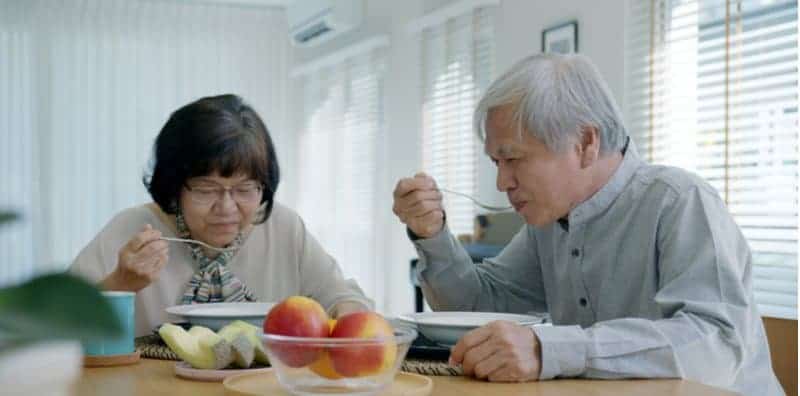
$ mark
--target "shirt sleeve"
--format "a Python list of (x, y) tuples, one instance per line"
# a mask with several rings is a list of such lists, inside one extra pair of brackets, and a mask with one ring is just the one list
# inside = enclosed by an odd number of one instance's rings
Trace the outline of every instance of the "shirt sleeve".
[[(740, 369), (752, 331), (751, 323), (762, 320), (752, 305), (750, 286), (751, 256), (744, 237), (716, 194), (701, 186), (696, 186), (681, 194), (662, 212), (656, 237), (658, 246), (659, 288), (654, 300), (662, 311), (663, 319), (625, 318), (599, 322), (586, 329), (575, 326), (534, 327), (542, 350), (542, 368), (540, 379), (574, 376), (597, 378), (638, 378), (680, 377), (720, 386), (730, 386), (730, 381)], [(769, 366), (769, 361), (759, 362)]]
[(115, 238), (112, 234), (113, 225), (117, 218), (115, 217), (85, 246), (74, 260), (68, 271), (71, 274), (81, 277), (94, 284), (97, 284), (110, 274), (116, 266), (118, 249), (111, 249), (109, 245), (119, 244), (119, 242), (111, 241), (120, 238)]
[(490, 311), (524, 313), (533, 311), (542, 312), (547, 311), (540, 264), (535, 253), (533, 237), (525, 225), (497, 257), (487, 259), (479, 264), (474, 264), (466, 251), (453, 236), (446, 225), (434, 238), (413, 240), (419, 256), (416, 273), (424, 295), (431, 307), (437, 310), (464, 311)]
[(354, 279), (346, 279), (334, 258), (327, 253), (313, 236), (309, 233), (301, 219), (298, 217), (299, 226), (296, 234), (302, 242), (301, 246), (302, 252), (300, 259), (300, 265), (301, 293), (318, 301), (327, 310), (329, 314), (333, 314), (337, 304), (344, 301), (360, 303), (367, 309), (374, 309), (374, 302), (366, 297)]

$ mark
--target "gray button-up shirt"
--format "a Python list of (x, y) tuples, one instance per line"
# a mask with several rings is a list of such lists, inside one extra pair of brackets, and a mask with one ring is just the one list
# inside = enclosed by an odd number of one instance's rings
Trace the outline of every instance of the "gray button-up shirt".
[(613, 176), (603, 188), (568, 214), (568, 227), (557, 223), (540, 229), (526, 224), (499, 255), (476, 266), (447, 228), (432, 238), (414, 240), (420, 259), (416, 272), (427, 301), (436, 310), (493, 311), (523, 313), (531, 311), (550, 312), (554, 326), (534, 328), (542, 347), (542, 380), (557, 377), (625, 378), (682, 377), (748, 394), (770, 395), (784, 394), (773, 372), (763, 324), (753, 299), (751, 254), (747, 242), (717, 193), (699, 177), (677, 168), (645, 164), (631, 145)]

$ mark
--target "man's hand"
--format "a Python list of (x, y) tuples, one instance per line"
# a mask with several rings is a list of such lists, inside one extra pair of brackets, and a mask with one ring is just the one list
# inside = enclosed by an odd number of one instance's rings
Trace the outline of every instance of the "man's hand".
[(504, 321), (495, 321), (483, 327), (471, 331), (464, 335), (452, 349), (450, 357), (450, 365), (462, 364), (464, 374), (495, 382), (520, 382), (538, 380), (541, 368), (541, 353), (538, 339), (531, 328)]
[(430, 238), (437, 234), (444, 226), (444, 211), (442, 205), (442, 197), (433, 178), (423, 173), (418, 173), (412, 178), (404, 178), (398, 182), (394, 191), (394, 200), (393, 211), (402, 222), (416, 235), (423, 238)]

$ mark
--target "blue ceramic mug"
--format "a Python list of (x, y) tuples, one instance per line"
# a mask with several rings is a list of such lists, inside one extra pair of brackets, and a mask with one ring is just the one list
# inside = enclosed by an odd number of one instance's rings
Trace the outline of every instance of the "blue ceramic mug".
[(123, 333), (120, 337), (103, 339), (84, 343), (84, 351), (87, 356), (101, 356), (124, 355), (130, 354), (135, 351), (134, 340), (135, 292), (111, 291), (103, 291), (102, 293), (112, 307), (114, 312), (122, 325)]

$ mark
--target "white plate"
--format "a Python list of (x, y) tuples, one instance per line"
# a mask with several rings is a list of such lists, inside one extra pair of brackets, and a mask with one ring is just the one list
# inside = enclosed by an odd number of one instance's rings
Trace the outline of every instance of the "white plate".
[(237, 320), (242, 320), (253, 324), (261, 328), (265, 317), (275, 303), (259, 302), (236, 302), (234, 303), (216, 303), (181, 305), (173, 306), (166, 309), (167, 313), (180, 317), (184, 320), (194, 325), (204, 326), (216, 331), (230, 322)]
[(546, 322), (546, 316), (540, 316), (489, 312), (467, 312), (445, 311), (443, 312), (430, 312), (414, 313), (398, 316), (397, 319), (417, 328), (420, 333), (432, 341), (444, 346), (453, 346), (466, 333), (471, 330), (485, 325), (493, 321), (502, 320), (514, 322), (525, 326), (542, 324)]

